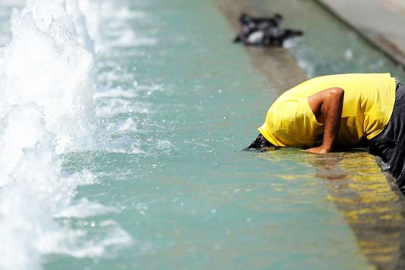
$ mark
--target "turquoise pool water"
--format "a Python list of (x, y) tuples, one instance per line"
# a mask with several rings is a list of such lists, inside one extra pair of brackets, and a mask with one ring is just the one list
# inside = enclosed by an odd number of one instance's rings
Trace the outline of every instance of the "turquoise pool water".
[[(253, 68), (243, 48), (230, 43), (234, 34), (212, 1), (153, 0), (149, 1), (133, 0), (81, 1), (78, 10), (64, 15), (65, 20), (73, 18), (79, 33), (88, 32), (91, 39), (80, 40), (80, 45), (91, 51), (95, 62), (91, 72), (79, 65), (74, 69), (61, 69), (61, 73), (73, 72), (45, 89), (76, 79), (73, 83), (61, 84), (66, 88), (72, 87), (73, 94), (66, 95), (80, 103), (72, 119), (61, 113), (59, 118), (47, 118), (49, 105), (51, 114), (59, 116), (59, 110), (43, 100), (34, 98), (25, 103), (8, 94), (10, 104), (18, 104), (18, 112), (28, 110), (17, 122), (21, 121), (21, 129), (4, 128), (12, 135), (1, 135), (16, 144), (14, 130), (30, 133), (33, 129), (22, 119), (30, 119), (34, 102), (44, 116), (44, 131), (34, 129), (40, 143), (23, 145), (21, 154), (14, 163), (3, 161), (2, 173), (7, 181), (2, 182), (1, 220), (0, 227), (8, 239), (0, 250), (12, 250), (0, 260), (3, 269), (207, 269), (366, 269), (370, 264), (363, 254), (344, 210), (340, 209), (322, 170), (324, 160), (293, 149), (264, 152), (250, 152), (242, 151), (254, 138), (268, 108), (277, 96), (267, 85), (263, 76)], [(312, 35), (310, 23), (302, 25), (307, 34), (304, 39), (290, 43), (289, 47), (310, 76), (325, 73), (361, 70), (365, 72), (391, 70), (403, 77), (399, 70), (380, 55), (308, 2), (295, 1), (293, 6), (331, 23), (323, 26), (351, 39), (343, 51), (347, 58), (334, 58), (332, 52), (315, 45), (323, 42), (325, 29), (320, 28)], [(296, 10), (283, 8), (275, 0), (272, 7), (284, 13), (292, 26), (301, 19), (292, 16)], [(74, 42), (62, 35), (64, 49), (73, 52), (69, 59), (81, 59)], [(0, 19), (5, 23), (11, 11), (10, 5), (1, 5)], [(4, 25), (1, 29), (4, 44), (9, 43), (10, 31)], [(53, 10), (38, 10), (35, 16), (46, 18)], [(55, 49), (53, 62), (62, 57), (64, 51)], [(40, 44), (47, 44), (48, 39), (35, 32)], [(60, 37), (45, 25), (41, 30), (48, 31), (52, 37)], [(67, 97), (59, 105), (61, 110), (70, 104)], [(37, 166), (43, 167), (44, 177), (32, 169)], [(7, 64), (14, 59), (7, 53), (2, 56)], [(56, 177), (48, 181), (46, 176), (55, 170)], [(14, 92), (25, 94), (18, 83)], [(80, 131), (74, 124), (84, 118)], [(52, 100), (54, 94), (38, 92)], [(11, 115), (18, 114), (11, 109), (2, 121)], [(90, 77), (94, 81), (93, 89), (87, 84)], [(34, 171), (36, 176), (19, 178), (19, 174), (30, 176)], [(74, 71), (81, 68), (82, 72), (76, 77)], [(373, 175), (384, 177), (377, 169)], [(365, 165), (363, 173), (371, 176)], [(93, 95), (95, 102), (89, 102), (88, 97)], [(12, 43), (13, 49), (18, 52), (19, 47)], [(5, 68), (8, 75), (14, 70)], [(326, 170), (326, 177), (334, 174)], [(375, 168), (372, 157), (370, 168)], [(59, 207), (59, 198), (65, 202)], [(35, 23), (43, 25), (46, 20)]]

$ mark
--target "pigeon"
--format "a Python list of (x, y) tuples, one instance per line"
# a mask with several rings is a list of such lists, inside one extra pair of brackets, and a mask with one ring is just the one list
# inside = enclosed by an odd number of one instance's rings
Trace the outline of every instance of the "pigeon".
[(291, 38), (304, 35), (302, 31), (289, 29), (283, 29), (279, 27), (283, 19), (282, 15), (276, 14), (272, 17), (267, 18), (263, 17), (253, 17), (247, 14), (243, 13), (239, 18), (239, 22), (241, 26), (241, 33), (234, 38), (234, 43), (241, 43), (248, 46), (283, 46), (284, 41)]

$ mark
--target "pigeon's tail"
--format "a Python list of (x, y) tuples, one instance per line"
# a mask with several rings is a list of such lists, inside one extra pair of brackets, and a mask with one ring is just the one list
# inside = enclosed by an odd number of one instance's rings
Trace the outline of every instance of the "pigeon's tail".
[(286, 31), (285, 29), (284, 38), (286, 39), (295, 37), (300, 36), (304, 35), (303, 34), (303, 31), (297, 30), (293, 30), (287, 29)]

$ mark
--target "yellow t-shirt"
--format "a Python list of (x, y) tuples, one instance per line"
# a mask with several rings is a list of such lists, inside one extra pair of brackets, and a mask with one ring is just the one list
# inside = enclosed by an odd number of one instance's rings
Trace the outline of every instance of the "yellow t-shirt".
[(388, 74), (347, 74), (323, 76), (311, 79), (287, 91), (278, 98), (269, 109), (265, 122), (258, 130), (269, 142), (276, 146), (307, 148), (322, 144), (323, 134), (323, 127), (316, 119), (308, 103), (308, 97), (329, 88), (340, 87), (345, 91), (341, 123), (335, 146), (348, 147), (357, 145), (363, 137), (371, 139), (380, 133), (388, 123), (392, 113), (395, 101), (395, 79)]

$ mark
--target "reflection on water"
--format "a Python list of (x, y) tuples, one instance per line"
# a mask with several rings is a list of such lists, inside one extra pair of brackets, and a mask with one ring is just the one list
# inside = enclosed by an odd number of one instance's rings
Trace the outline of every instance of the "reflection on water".
[[(381, 171), (378, 160), (367, 152), (361, 151), (344, 152), (325, 155), (314, 155), (300, 151), (284, 149), (271, 149), (258, 155), (273, 162), (292, 160), (299, 163), (303, 163), (316, 168), (316, 177), (324, 180), (323, 183), (329, 190), (328, 200), (333, 201), (356, 235), (361, 252), (366, 256), (370, 263), (378, 269), (403, 269), (405, 256), (404, 252), (405, 232), (404, 222), (405, 204), (404, 198), (389, 175)], [(284, 175), (278, 176), (287, 181), (292, 181), (315, 176), (313, 175)]]

